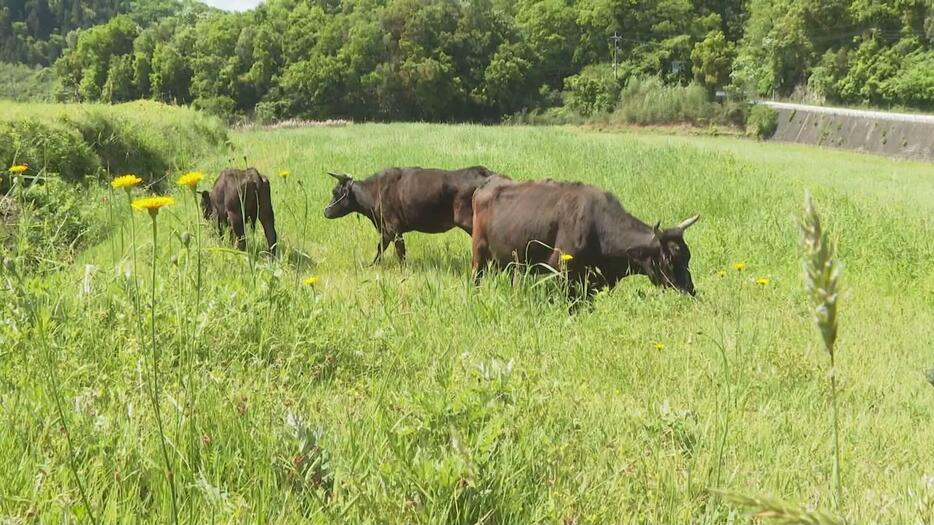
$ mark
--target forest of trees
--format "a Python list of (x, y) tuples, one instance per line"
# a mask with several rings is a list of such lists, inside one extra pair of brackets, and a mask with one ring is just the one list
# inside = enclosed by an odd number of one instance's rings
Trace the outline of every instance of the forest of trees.
[[(53, 66), (60, 100), (117, 102), (145, 98), (192, 105), (222, 115), (256, 115), (259, 119), (344, 117), (362, 120), (497, 120), (515, 113), (563, 106), (584, 115), (613, 109), (624, 84), (633, 77), (657, 77), (669, 84), (699, 83), (711, 93), (720, 89), (753, 96), (788, 96), (848, 104), (934, 109), (934, 0), (270, 0), (246, 13), (224, 13), (192, 1), (161, 0), (0, 0), (0, 61)], [(614, 32), (618, 35), (618, 67), (613, 68)]]

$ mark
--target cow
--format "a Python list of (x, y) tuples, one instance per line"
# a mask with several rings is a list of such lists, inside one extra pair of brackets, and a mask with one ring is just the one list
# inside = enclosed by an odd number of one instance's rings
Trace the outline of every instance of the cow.
[(527, 182), (502, 182), (485, 186), (474, 194), (473, 205), (472, 266), (475, 284), (479, 285), (483, 273), (490, 264), (499, 267), (515, 263), (533, 271), (566, 270), (575, 295), (582, 295), (580, 287), (585, 285), (587, 296), (603, 285), (612, 287), (623, 277), (638, 274), (646, 275), (654, 285), (670, 287), (694, 296), (695, 290), (688, 266), (692, 255), (683, 237), (686, 229), (698, 220), (698, 216), (690, 217), (673, 228), (661, 229), (650, 226), (629, 214), (612, 194), (586, 184), (546, 180)]
[(372, 264), (378, 263), (389, 243), (393, 242), (400, 261), (405, 262), (406, 252), (403, 234), (410, 232), (441, 233), (457, 227), (470, 234), (472, 230), (472, 197), (475, 190), (493, 178), (506, 178), (482, 166), (474, 166), (455, 170), (413, 167), (400, 168), (394, 167), (387, 168), (362, 181), (357, 181), (345, 174), (328, 173), (338, 181), (332, 192), (332, 198), (324, 210), (324, 216), (329, 219), (336, 219), (355, 212), (363, 215), (370, 220), (380, 235), (380, 240)]
[(232, 226), (234, 238), (238, 249), (245, 250), (244, 220), (249, 221), (251, 228), (255, 230), (256, 221), (258, 217), (263, 227), (270, 254), (275, 254), (278, 242), (272, 205), (269, 180), (252, 167), (244, 170), (229, 168), (222, 171), (210, 192), (205, 190), (201, 192), (201, 207), (205, 220), (216, 219), (218, 233), (222, 234), (225, 226)]

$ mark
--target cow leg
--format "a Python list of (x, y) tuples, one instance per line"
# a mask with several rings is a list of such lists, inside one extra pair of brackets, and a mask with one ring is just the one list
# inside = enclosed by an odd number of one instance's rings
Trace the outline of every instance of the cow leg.
[(377, 251), (371, 265), (375, 265), (381, 261), (382, 254), (392, 241), (394, 236), (384, 233), (377, 247)]
[(216, 218), (215, 224), (218, 236), (223, 238), (224, 230), (228, 225), (226, 214), (218, 214)]
[(232, 227), (235, 242), (238, 249), (245, 250), (246, 246), (244, 224), (242, 216), (236, 212), (228, 211), (228, 221)]
[(260, 185), (258, 199), (258, 209), (259, 219), (263, 227), (265, 236), (270, 253), (275, 255), (278, 241), (275, 226), (275, 218), (271, 203), (271, 197), (268, 184)]
[(486, 215), (477, 204), (474, 200), (475, 194), (471, 199), (471, 229), (467, 231), (471, 234), (472, 262), (472, 269), (474, 286), (478, 287), (489, 262), (490, 254), (487, 237), (484, 218)]
[(478, 231), (478, 235), (473, 237), (472, 242), (472, 269), (474, 285), (479, 288), (482, 277), (487, 269), (490, 256), (486, 241)]
[(403, 237), (401, 234), (397, 235), (394, 241), (395, 250), (400, 260), (400, 262), (404, 263), (406, 258), (406, 249)]
[[(573, 259), (566, 261), (562, 261), (561, 258), (562, 253), (573, 253), (567, 250), (562, 251), (556, 247), (552, 252), (547, 263), (551, 267), (565, 274), (567, 278), (567, 295), (569, 300), (576, 301), (589, 294), (589, 285), (585, 282), (586, 268), (580, 266), (579, 260)], [(557, 242), (556, 245), (562, 245)]]

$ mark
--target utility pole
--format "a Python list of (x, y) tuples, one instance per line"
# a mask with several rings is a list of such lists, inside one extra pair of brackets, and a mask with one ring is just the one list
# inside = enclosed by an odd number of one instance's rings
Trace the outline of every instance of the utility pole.
[(616, 30), (614, 33), (610, 38), (613, 43), (613, 63), (614, 77), (618, 80), (618, 63), (619, 43), (622, 39)]

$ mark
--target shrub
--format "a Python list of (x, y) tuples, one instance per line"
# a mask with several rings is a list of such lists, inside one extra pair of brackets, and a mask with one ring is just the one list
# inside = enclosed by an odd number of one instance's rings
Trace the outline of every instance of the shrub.
[(747, 120), (747, 134), (756, 136), (762, 139), (770, 138), (776, 130), (778, 122), (778, 112), (767, 106), (760, 104), (755, 104), (749, 112)]
[(4, 63), (0, 62), (0, 76), (3, 80), (0, 84), (0, 99), (9, 99), (19, 101), (53, 101), (57, 83), (53, 69), (48, 68), (32, 67), (25, 65)]
[(502, 122), (505, 125), (577, 125), (586, 123), (588, 119), (565, 106), (560, 106), (541, 110), (523, 111), (504, 118)]
[(0, 196), (0, 223), (3, 227), (0, 233), (0, 252), (17, 255), (20, 264), (30, 272), (44, 272), (58, 269), (72, 262), (75, 256), (84, 248), (93, 245), (102, 239), (108, 224), (103, 215), (107, 207), (101, 206), (96, 192), (79, 187), (57, 178), (43, 179), (43, 184), (35, 184), (15, 193), (15, 198)]
[(725, 122), (726, 118), (720, 105), (709, 100), (707, 92), (704, 88), (696, 84), (686, 86), (674, 85), (666, 85), (656, 77), (643, 78), (632, 77), (622, 91), (614, 117), (625, 122), (642, 125), (659, 124), (689, 123), (696, 125), (706, 125), (712, 122)]
[(5, 167), (15, 163), (26, 163), (36, 170), (42, 169), (49, 173), (56, 174), (66, 180), (73, 182), (82, 181), (85, 176), (96, 173), (100, 163), (79, 132), (73, 127), (61, 122), (40, 120), (40, 118), (24, 118), (13, 122), (0, 122), (0, 161)]
[(218, 97), (198, 98), (191, 103), (194, 108), (223, 119), (228, 120), (234, 116), (236, 104), (232, 98), (224, 96), (216, 96)]
[(611, 66), (603, 64), (586, 66), (579, 74), (566, 78), (564, 82), (565, 86), (565, 103), (567, 107), (585, 117), (598, 113), (612, 111), (618, 98), (620, 90), (620, 85), (614, 77)]
[(280, 101), (265, 101), (257, 103), (254, 109), (254, 119), (258, 124), (263, 125), (272, 124), (280, 120), (281, 116), (286, 108), (284, 103)]

